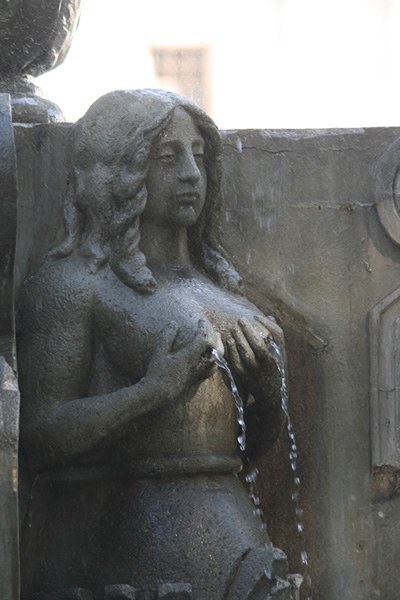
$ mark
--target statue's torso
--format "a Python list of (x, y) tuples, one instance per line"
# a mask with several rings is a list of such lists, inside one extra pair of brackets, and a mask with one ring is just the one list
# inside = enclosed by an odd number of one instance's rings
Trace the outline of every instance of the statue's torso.
[[(176, 342), (177, 347), (193, 338), (196, 331), (199, 319), (207, 319), (223, 339), (231, 327), (243, 316), (251, 317), (259, 311), (246, 300), (221, 289), (202, 276), (186, 278), (177, 277), (160, 283), (156, 292), (150, 296), (143, 296), (121, 283), (109, 269), (99, 276), (96, 287), (95, 310), (96, 335), (90, 393), (97, 394), (113, 391), (119, 387), (132, 385), (144, 376), (151, 357), (160, 339), (161, 332), (172, 320), (178, 324), (179, 330)], [(187, 397), (132, 422), (130, 432), (117, 444), (114, 460), (139, 473), (192, 472), (210, 471), (219, 472), (233, 472), (240, 467), (236, 441), (237, 429), (234, 401), (220, 374), (217, 370), (213, 375), (202, 383), (197, 390)]]
[[(194, 600), (219, 600), (225, 598), (237, 566), (250, 548), (263, 548), (268, 539), (241, 483), (232, 474), (239, 470), (241, 463), (236, 442), (237, 428), (234, 401), (218, 370), (191, 394), (132, 421), (127, 433), (117, 441), (105, 441), (102, 446), (79, 458), (71, 465), (53, 470), (38, 479), (31, 500), (32, 523), (24, 532), (24, 562), (32, 566), (24, 577), (24, 589), (37, 590), (82, 587), (92, 592), (95, 599), (103, 598), (103, 590), (110, 584), (133, 585), (153, 593), (161, 582), (189, 582), (192, 586)], [(178, 346), (195, 336), (199, 319), (206, 318), (223, 338), (241, 316), (251, 317), (258, 312), (250, 303), (219, 288), (203, 277), (175, 279), (160, 283), (156, 292), (150, 296), (143, 296), (121, 283), (107, 266), (95, 274), (86, 273), (70, 261), (62, 267), (68, 269), (68, 282), (73, 271), (77, 287), (72, 297), (84, 288), (83, 300), (91, 308), (78, 321), (87, 329), (90, 318), (93, 337), (87, 396), (98, 396), (135, 383), (144, 376), (163, 329), (173, 320), (179, 327)], [(58, 285), (59, 273), (56, 265), (45, 290)], [(44, 569), (33, 550), (38, 544), (48, 564)], [(46, 505), (46, 527), (41, 524), (42, 505)], [(87, 562), (97, 566), (94, 570), (86, 568)], [(105, 547), (112, 548), (112, 552), (103, 553)]]

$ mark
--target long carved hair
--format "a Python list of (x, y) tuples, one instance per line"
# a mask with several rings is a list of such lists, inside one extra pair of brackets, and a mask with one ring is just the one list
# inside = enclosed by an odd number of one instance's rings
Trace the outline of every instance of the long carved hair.
[[(116, 274), (125, 284), (141, 293), (153, 293), (157, 284), (140, 248), (140, 216), (144, 210), (147, 198), (146, 180), (152, 149), (172, 118), (175, 108), (180, 107), (191, 115), (205, 142), (205, 164), (207, 175), (207, 193), (204, 207), (197, 221), (188, 231), (188, 243), (191, 260), (195, 266), (225, 288), (241, 294), (241, 279), (229, 260), (220, 240), (221, 207), (222, 149), (219, 131), (207, 114), (187, 99), (173, 93), (160, 90), (113, 91), (97, 100), (75, 126), (72, 164), (64, 213), (66, 236), (64, 242), (51, 253), (50, 258), (61, 258), (77, 252), (86, 253), (96, 271), (108, 262)], [(99, 178), (104, 184), (104, 193), (91, 193), (92, 186)], [(108, 224), (100, 230), (96, 235), (96, 223)]]

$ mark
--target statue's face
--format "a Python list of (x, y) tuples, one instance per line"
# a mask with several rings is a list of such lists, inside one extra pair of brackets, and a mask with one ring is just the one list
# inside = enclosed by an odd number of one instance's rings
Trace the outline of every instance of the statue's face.
[(189, 227), (195, 223), (203, 208), (205, 200), (207, 187), (207, 176), (204, 164), (204, 141), (198, 129), (191, 116), (182, 108), (176, 108), (168, 126), (161, 135), (152, 152), (146, 183), (148, 196), (146, 206), (142, 218), (150, 221), (169, 224), (173, 226)]

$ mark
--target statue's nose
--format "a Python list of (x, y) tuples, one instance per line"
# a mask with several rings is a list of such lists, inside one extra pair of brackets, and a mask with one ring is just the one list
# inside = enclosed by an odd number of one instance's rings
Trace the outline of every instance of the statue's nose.
[(182, 155), (179, 168), (179, 178), (184, 181), (190, 181), (195, 183), (200, 180), (201, 174), (199, 168), (197, 164), (194, 156), (192, 152), (187, 152)]

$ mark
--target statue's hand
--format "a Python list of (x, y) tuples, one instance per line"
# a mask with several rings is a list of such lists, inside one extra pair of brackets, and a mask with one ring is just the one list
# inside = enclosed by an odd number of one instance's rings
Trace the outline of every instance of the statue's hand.
[(173, 401), (186, 395), (192, 388), (211, 375), (215, 368), (215, 364), (211, 357), (210, 350), (215, 342), (215, 335), (205, 320), (199, 320), (197, 330), (192, 339), (184, 344), (180, 343), (177, 350), (175, 341), (179, 335), (179, 328), (175, 322), (171, 322), (163, 331), (159, 342), (149, 364), (144, 380), (144, 384), (150, 396), (162, 397), (164, 401)]
[(230, 333), (226, 341), (228, 360), (241, 385), (249, 392), (254, 395), (260, 395), (263, 391), (269, 395), (273, 392), (280, 389), (280, 377), (277, 367), (268, 350), (268, 339), (272, 338), (283, 350), (284, 346), (283, 332), (273, 319), (257, 315), (253, 319), (242, 318), (231, 328)]
[(286, 416), (282, 409), (281, 388), (282, 384), (281, 375), (277, 366), (269, 351), (269, 338), (273, 338), (274, 342), (279, 345), (284, 354), (284, 344), (282, 331), (275, 321), (260, 315), (256, 315), (252, 318), (242, 318), (231, 328), (229, 337), (226, 342), (228, 361), (238, 380), (239, 387), (244, 398), (246, 393), (251, 395), (255, 401), (248, 403), (246, 408), (247, 442), (246, 454), (248, 459), (252, 460), (271, 447), (281, 431)]

